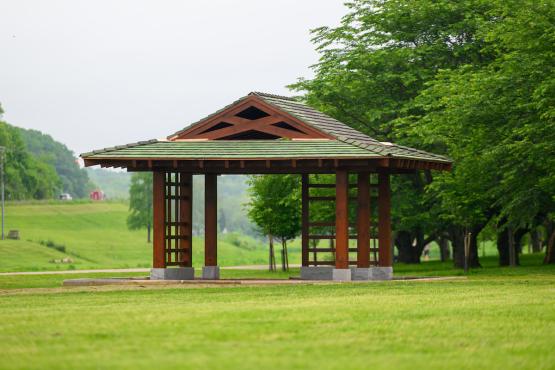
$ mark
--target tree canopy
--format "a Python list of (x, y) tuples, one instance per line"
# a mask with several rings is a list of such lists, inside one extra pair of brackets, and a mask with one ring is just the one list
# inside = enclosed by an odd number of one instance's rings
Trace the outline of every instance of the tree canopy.
[(151, 227), (153, 219), (153, 214), (152, 199), (153, 195), (152, 184), (152, 173), (144, 173), (134, 173), (131, 178), (131, 182), (129, 190), (129, 213), (127, 219), (127, 225), (129, 229), (134, 230), (146, 228), (147, 230), (147, 241), (150, 242), (151, 231)]
[(477, 237), (484, 228), (491, 227), (500, 235), (498, 242), (502, 265), (508, 246), (505, 237), (509, 230), (517, 236), (517, 248), (523, 234), (542, 225), (548, 234), (552, 234), (555, 205), (555, 133), (554, 112), (555, 82), (553, 45), (555, 40), (555, 1), (518, 1), (464, 0), (460, 1), (404, 0), (355, 0), (348, 3), (349, 12), (335, 28), (322, 27), (313, 31), (315, 44), (322, 58), (314, 67), (315, 78), (299, 81), (291, 87), (303, 93), (308, 103), (378, 139), (391, 141), (447, 155), (454, 159), (453, 173), (439, 174), (427, 172), (405, 177), (396, 177), (393, 183), (395, 243), (405, 262), (418, 262), (425, 243), (446, 236), (453, 245), (456, 265), (462, 266), (463, 234), (472, 233), (471, 264), (478, 266)]

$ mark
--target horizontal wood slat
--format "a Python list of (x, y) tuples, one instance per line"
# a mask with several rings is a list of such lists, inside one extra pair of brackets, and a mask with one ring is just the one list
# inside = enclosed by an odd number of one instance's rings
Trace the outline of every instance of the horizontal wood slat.
[[(309, 261), (309, 265), (316, 266), (335, 266), (335, 261)], [(370, 265), (373, 266), (377, 266), (377, 261), (370, 261)], [(357, 261), (349, 261), (349, 265), (357, 265)]]
[[(337, 237), (334, 235), (308, 235), (308, 238), (316, 240), (317, 239), (334, 239)], [(349, 235), (349, 239), (357, 239), (357, 235)]]
[[(335, 250), (335, 248), (309, 248), (308, 251), (311, 252), (334, 252)], [(349, 252), (356, 252), (359, 250), (356, 248), (348, 248)], [(378, 250), (378, 248), (370, 248), (370, 251), (373, 252), (373, 251), (377, 252)]]
[(185, 235), (168, 235), (164, 238), (167, 240), (188, 240), (189, 238), (189, 236)]
[(190, 249), (188, 248), (173, 248), (171, 249), (166, 249), (166, 253), (171, 253), (180, 252), (185, 253), (190, 252)]

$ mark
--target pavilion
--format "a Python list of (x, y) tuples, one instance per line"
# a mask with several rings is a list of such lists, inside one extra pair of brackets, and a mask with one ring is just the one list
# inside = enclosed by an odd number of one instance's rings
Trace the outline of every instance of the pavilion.
[[(419, 170), (451, 170), (451, 161), (445, 157), (388, 142), (380, 142), (292, 98), (257, 92), (253, 92), (205, 118), (161, 140), (152, 140), (97, 150), (81, 155), (86, 166), (95, 166), (125, 168), (129, 171), (149, 171), (153, 173), (153, 266), (150, 279), (193, 279), (192, 250), (192, 175), (205, 175), (205, 253), (202, 279), (220, 279), (217, 255), (217, 176), (221, 174), (300, 174), (302, 178), (302, 255), (301, 279), (348, 280), (392, 279), (392, 243), (390, 210), (391, 204), (390, 175), (412, 173)], [(335, 220), (312, 220), (309, 203), (335, 201)], [(335, 183), (315, 183), (309, 181), (309, 174), (335, 174)], [(323, 189), (336, 190), (330, 197), (310, 194)], [(349, 223), (349, 206), (355, 206), (356, 222)], [(316, 242), (323, 239), (335, 241), (324, 248)], [(351, 247), (350, 239), (356, 240), (356, 247)], [(349, 174), (357, 180), (350, 183)], [(373, 207), (377, 196), (377, 208)]]

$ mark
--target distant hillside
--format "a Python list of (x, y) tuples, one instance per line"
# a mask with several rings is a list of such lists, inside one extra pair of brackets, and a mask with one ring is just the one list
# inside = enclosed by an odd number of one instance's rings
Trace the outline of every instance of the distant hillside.
[[(0, 241), (0, 271), (66, 270), (70, 269), (150, 267), (152, 262), (152, 244), (146, 242), (146, 230), (131, 231), (127, 229), (126, 220), (128, 213), (128, 205), (120, 202), (96, 202), (90, 203), (68, 202), (34, 204), (18, 203), (8, 203), (7, 210), (6, 229), (16, 229), (20, 231), (21, 240), (10, 240)], [(232, 234), (220, 235), (218, 245), (218, 259), (221, 266), (263, 264), (267, 262), (267, 244), (242, 235)], [(194, 236), (193, 241), (193, 265), (198, 267), (203, 265), (204, 239)], [(290, 263), (297, 263), (300, 253), (298, 248), (292, 248), (290, 255)], [(62, 263), (63, 258), (68, 258), (70, 262)]]
[(21, 134), (21, 130), (0, 120), (0, 146), (5, 148), (4, 172), (5, 176), (5, 189), (6, 199), (11, 200), (42, 199), (48, 199), (56, 196), (62, 183), (54, 168), (42, 158), (36, 156), (27, 149)]
[(131, 175), (131, 173), (125, 172), (119, 172), (98, 168), (87, 168), (86, 170), (89, 177), (92, 182), (97, 185), (98, 188), (104, 192), (108, 199), (129, 199), (129, 190)]
[(80, 168), (76, 161), (75, 154), (63, 144), (55, 140), (50, 136), (39, 131), (30, 129), (16, 128), (19, 132), (28, 150), (37, 158), (41, 161), (54, 167), (61, 182), (61, 187), (60, 192), (70, 193), (74, 198), (81, 198), (88, 197), (89, 191), (95, 186), (90, 182), (86, 171)]

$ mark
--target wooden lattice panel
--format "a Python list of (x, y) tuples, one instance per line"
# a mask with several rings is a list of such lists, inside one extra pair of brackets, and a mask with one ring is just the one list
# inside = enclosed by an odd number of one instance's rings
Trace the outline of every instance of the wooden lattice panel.
[[(327, 202), (332, 203), (335, 207), (335, 196), (329, 195), (313, 194), (318, 189), (327, 189), (331, 190), (335, 189), (336, 184), (326, 183), (310, 183), (309, 175), (303, 175), (302, 180), (302, 258), (303, 266), (310, 266), (335, 265), (335, 233), (336, 219), (324, 221), (311, 219), (310, 205), (316, 202)], [(369, 228), (368, 235), (370, 242), (370, 247), (368, 259), (369, 266), (378, 266), (378, 240), (377, 242), (378, 229), (376, 223), (372, 221), (377, 219), (376, 205), (377, 193), (377, 177), (374, 175), (369, 175), (369, 181), (370, 201), (368, 214), (369, 216)], [(357, 257), (358, 246), (351, 246), (348, 248), (349, 254), (349, 265), (358, 265)], [(357, 226), (357, 222), (349, 222), (349, 240), (358, 240)], [(357, 205), (358, 196), (353, 196), (352, 191), (349, 197), (349, 206), (353, 211), (357, 210), (358, 204)], [(349, 188), (358, 190), (358, 185), (355, 183), (350, 183)], [(324, 241), (328, 241), (330, 245), (326, 246), (319, 245)], [(352, 218), (357, 219), (358, 215)]]
[(192, 266), (192, 175), (178, 172), (166, 172), (164, 180), (164, 240), (165, 262), (165, 266), (181, 266), (188, 267)]

